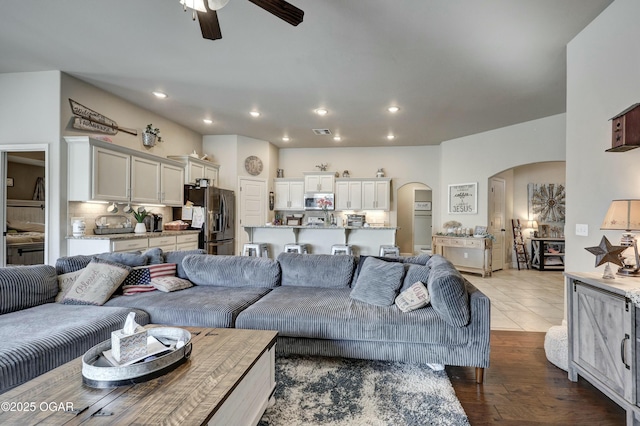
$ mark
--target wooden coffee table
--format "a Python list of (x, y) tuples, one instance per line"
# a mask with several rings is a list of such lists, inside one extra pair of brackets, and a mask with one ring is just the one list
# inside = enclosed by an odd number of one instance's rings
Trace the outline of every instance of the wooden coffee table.
[(274, 370), (276, 331), (183, 327), (192, 333), (193, 350), (189, 360), (171, 372), (148, 382), (108, 389), (95, 389), (82, 384), (82, 360), (78, 358), (5, 393), (0, 395), (0, 425), (64, 424), (68, 425), (85, 424), (124, 425), (128, 424), (145, 425), (256, 425), (264, 412), (275, 389), (275, 374)]

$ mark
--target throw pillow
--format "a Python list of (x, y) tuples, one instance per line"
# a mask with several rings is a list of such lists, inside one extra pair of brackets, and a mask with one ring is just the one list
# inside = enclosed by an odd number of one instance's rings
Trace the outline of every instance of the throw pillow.
[(123, 291), (123, 295), (128, 296), (140, 293), (155, 291), (156, 289), (153, 285), (149, 284), (145, 285), (123, 285), (122, 289)]
[(395, 300), (396, 306), (403, 312), (409, 312), (427, 305), (430, 301), (430, 297), (427, 289), (422, 282), (418, 281), (402, 292)]
[(128, 266), (108, 261), (101, 259), (95, 258), (87, 266), (73, 284), (62, 300), (63, 304), (101, 305), (105, 303), (125, 279), (131, 270)]
[(99, 254), (94, 256), (100, 259), (106, 260), (111, 262), (118, 263), (131, 267), (143, 266), (148, 264), (148, 258), (143, 255), (138, 250), (133, 252), (111, 252)]
[(158, 247), (153, 248), (149, 249), (142, 253), (142, 256), (146, 257), (148, 261), (147, 264), (151, 265), (164, 263), (164, 257), (162, 249)]
[(378, 306), (389, 306), (393, 304), (398, 290), (401, 285), (404, 272), (404, 266), (400, 263), (387, 262), (373, 257), (368, 257), (363, 265), (354, 287), (350, 294), (350, 298), (370, 304)]
[(192, 287), (194, 285), (188, 280), (177, 277), (159, 277), (151, 280), (151, 285), (155, 287), (158, 290), (165, 292), (170, 292), (184, 289)]
[(356, 282), (361, 270), (365, 260), (370, 257), (389, 262), (397, 263), (398, 262), (402, 262), (401, 258), (397, 258), (377, 256), (361, 255), (358, 260), (354, 274), (352, 282), (352, 287)]
[(57, 276), (58, 283), (59, 287), (59, 291), (56, 297), (55, 302), (61, 302), (68, 292), (71, 287), (82, 273), (83, 270), (79, 270), (77, 271), (68, 273)]
[(144, 266), (133, 268), (124, 281), (122, 286), (145, 285), (149, 285), (152, 279), (165, 276), (176, 276), (176, 269), (177, 265), (174, 263), (164, 263), (162, 264)]
[(450, 262), (440, 256), (433, 255), (428, 264), (431, 268), (427, 284), (428, 291), (431, 297), (431, 303), (434, 309), (443, 320), (449, 324), (456, 327), (464, 327), (470, 322), (470, 312), (468, 295), (464, 278)]
[(404, 263), (405, 271), (405, 275), (402, 286), (400, 292), (404, 291), (413, 285), (414, 283), (419, 281), (426, 284), (428, 280), (430, 269), (429, 267), (416, 264), (410, 264)]

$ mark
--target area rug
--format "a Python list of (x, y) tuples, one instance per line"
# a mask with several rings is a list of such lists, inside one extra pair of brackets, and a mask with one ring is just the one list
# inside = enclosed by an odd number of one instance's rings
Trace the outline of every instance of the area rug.
[(378, 425), (469, 425), (468, 419), (457, 397), (445, 371), (434, 371), (423, 365), (394, 362), (299, 356), (279, 356), (276, 360), (276, 378), (275, 405), (267, 409), (258, 426), (329, 425), (335, 426)]

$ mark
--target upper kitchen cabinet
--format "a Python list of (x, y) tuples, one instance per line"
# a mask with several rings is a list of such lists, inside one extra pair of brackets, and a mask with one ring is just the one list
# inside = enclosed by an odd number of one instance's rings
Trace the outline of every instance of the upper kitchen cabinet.
[(296, 179), (278, 178), (274, 180), (274, 195), (275, 197), (274, 210), (304, 210), (304, 183), (302, 179)]
[(207, 161), (186, 155), (184, 156), (169, 156), (168, 158), (179, 161), (185, 165), (184, 184), (195, 184), (197, 179), (205, 178), (209, 180), (209, 186), (218, 186), (218, 179), (219, 165)]
[(346, 179), (337, 179), (335, 184), (336, 188), (335, 204), (335, 209), (339, 211), (348, 210), (362, 210), (362, 180)]
[(304, 188), (305, 192), (324, 192), (333, 193), (335, 185), (335, 172), (304, 172)]
[[(82, 137), (64, 137), (68, 144), (68, 201), (90, 201), (131, 202), (141, 204), (163, 204), (171, 206), (182, 206), (182, 184), (184, 177), (184, 166), (178, 162), (84, 136)], [(174, 181), (178, 179), (179, 185)]]
[(362, 180), (362, 210), (383, 210), (388, 211), (390, 208), (390, 178), (375, 178), (375, 179)]

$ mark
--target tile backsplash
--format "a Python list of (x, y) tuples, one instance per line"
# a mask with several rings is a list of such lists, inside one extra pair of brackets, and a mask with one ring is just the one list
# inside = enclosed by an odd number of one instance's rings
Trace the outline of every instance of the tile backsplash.
[[(86, 229), (85, 233), (89, 235), (94, 233), (93, 231), (96, 227), (96, 219), (100, 216), (107, 216), (112, 215), (106, 211), (109, 204), (78, 202), (69, 202), (68, 210), (67, 231), (67, 235), (72, 235), (72, 218), (80, 217), (85, 219)], [(173, 209), (170, 207), (147, 207), (147, 211), (154, 213), (163, 215), (163, 224), (173, 220)], [(126, 207), (126, 203), (116, 203), (119, 211), (113, 215), (126, 216), (130, 218), (132, 223), (135, 224), (135, 219), (132, 214), (127, 214), (122, 211)], [(140, 205), (132, 205), (133, 209), (137, 209)]]

